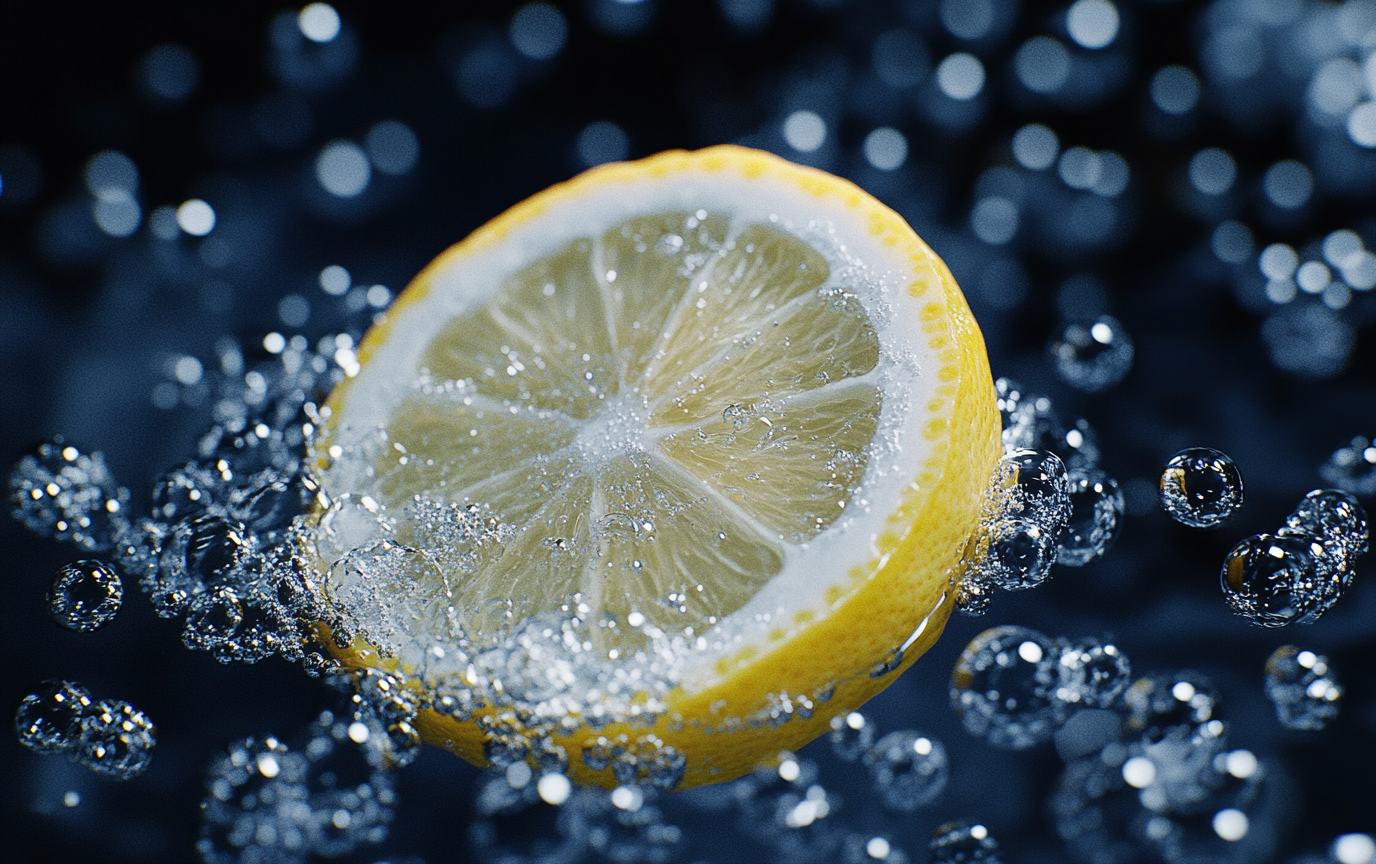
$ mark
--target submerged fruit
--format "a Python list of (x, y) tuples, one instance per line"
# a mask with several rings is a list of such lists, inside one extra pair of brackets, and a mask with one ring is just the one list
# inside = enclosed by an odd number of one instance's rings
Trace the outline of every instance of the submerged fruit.
[(937, 638), (950, 611), (961, 558), (1000, 446), (998, 416), (982, 338), (949, 271), (898, 216), (846, 181), (759, 152), (728, 146), (597, 168), (518, 205), (435, 259), (361, 343), (357, 372), (331, 395), (313, 459), (334, 506), (318, 515), (310, 535), (323, 592), (352, 641), (336, 647), (344, 663), (403, 673), (423, 705), (416, 722), (423, 737), (479, 764), (523, 759), (586, 783), (690, 786), (738, 777), (769, 757), (807, 742), (887, 685)]

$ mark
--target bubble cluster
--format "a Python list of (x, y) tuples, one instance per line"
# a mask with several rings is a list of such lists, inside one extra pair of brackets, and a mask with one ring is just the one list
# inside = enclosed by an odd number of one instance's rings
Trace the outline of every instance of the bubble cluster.
[(59, 439), (39, 445), (35, 452), (20, 459), (12, 471), (9, 484), (14, 517), (35, 533), (68, 541), (87, 551), (102, 551), (111, 548), (113, 538), (127, 523), (128, 491), (116, 486), (101, 453), (86, 454)]
[(1337, 681), (1325, 656), (1290, 645), (1283, 645), (1268, 658), (1265, 668), (1264, 692), (1275, 708), (1277, 719), (1286, 728), (1300, 730), (1321, 730), (1337, 716), (1344, 690)]
[(47, 594), (47, 608), (53, 620), (62, 626), (72, 630), (87, 632), (100, 628), (112, 621), (120, 609), (123, 598), (123, 585), (119, 575), (112, 566), (94, 560), (81, 560), (65, 566), (55, 574)]
[(326, 710), (307, 728), (300, 742), (293, 747), (273, 736), (246, 738), (233, 744), (211, 763), (206, 779), (207, 794), (202, 804), (203, 825), (196, 849), (205, 864), (246, 864), (253, 861), (304, 862), (314, 856), (333, 858), (349, 854), (361, 846), (376, 844), (386, 838), (397, 801), (389, 775), (368, 767), (355, 746), (358, 737), (352, 725)]
[(23, 699), (15, 715), (15, 730), (20, 743), (40, 753), (65, 755), (74, 761), (98, 773), (119, 780), (131, 779), (147, 770), (156, 741), (156, 729), (144, 714), (125, 702), (116, 700), (93, 700), (88, 692), (78, 684), (57, 680), (45, 682), (41, 688)]
[(1223, 453), (1212, 448), (1196, 447), (1180, 451), (1167, 462), (1160, 479), (1160, 499), (1162, 506), (1173, 519), (1189, 527), (1208, 528), (1225, 523), (1242, 506), (1244, 495), (1242, 475), (1233, 460)]
[(1262, 533), (1245, 539), (1228, 554), (1219, 577), (1225, 597), (1235, 613), (1265, 627), (1280, 627), (1294, 622), (1312, 623), (1334, 605), (1352, 580), (1355, 559), (1366, 552), (1369, 534), (1366, 513), (1356, 499), (1343, 491), (1318, 489), (1308, 493), (1274, 535)]

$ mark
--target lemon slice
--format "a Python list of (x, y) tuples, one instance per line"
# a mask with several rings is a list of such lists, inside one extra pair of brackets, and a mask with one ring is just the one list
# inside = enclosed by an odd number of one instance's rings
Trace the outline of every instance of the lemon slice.
[(480, 764), (522, 743), (561, 756), (574, 780), (610, 786), (631, 779), (686, 787), (740, 776), (770, 755), (800, 746), (884, 687), (936, 639), (952, 606), (954, 580), (999, 448), (998, 417), (982, 338), (948, 269), (897, 215), (847, 181), (748, 149), (727, 146), (596, 168), (513, 208), (434, 260), (360, 344), (356, 372), (329, 397), (315, 464), (336, 505), (318, 519), (313, 536), (327, 594), (359, 638), (337, 650), (346, 663), (404, 671), (433, 702), (418, 718), (423, 737)]

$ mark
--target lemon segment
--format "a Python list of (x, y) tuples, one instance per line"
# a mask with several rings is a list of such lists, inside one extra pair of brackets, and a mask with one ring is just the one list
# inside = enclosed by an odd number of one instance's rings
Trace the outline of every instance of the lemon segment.
[[(679, 787), (732, 778), (826, 730), (830, 718), (872, 697), (937, 637), (951, 608), (952, 584), (999, 446), (992, 385), (979, 332), (948, 270), (896, 215), (845, 181), (743, 148), (721, 147), (594, 169), (511, 210), (432, 262), (360, 346), (361, 371), (332, 394), (315, 464), (337, 506), (319, 517), (319, 564), (331, 599), (363, 639), (337, 650), (346, 663), (399, 668), (434, 695), (484, 682), (478, 711), (462, 720), (427, 708), (419, 720), (425, 738), (480, 764), (495, 724), (562, 750), (575, 781), (613, 785), (659, 764)], [(564, 669), (564, 679), (523, 682), (517, 668)], [(511, 643), (532, 621), (558, 644)], [(507, 673), (482, 678), (495, 656)]]

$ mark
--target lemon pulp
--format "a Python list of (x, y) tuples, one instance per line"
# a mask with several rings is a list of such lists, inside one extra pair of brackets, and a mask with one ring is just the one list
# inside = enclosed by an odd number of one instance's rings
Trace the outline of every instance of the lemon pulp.
[[(870, 237), (894, 230), (923, 278), (893, 284), (864, 266), (826, 225), (790, 222), (758, 206), (666, 209), (651, 202), (608, 207), (612, 216), (523, 238), (520, 230), (551, 216), (541, 209), (476, 236), (432, 265), (363, 348), (364, 372), (333, 395), (322, 477), (341, 502), (319, 522), (329, 594), (363, 638), (339, 651), (351, 662), (404, 668), (436, 693), (481, 682), (474, 711), (423, 717), (427, 738), (480, 762), (497, 729), (536, 736), (563, 750), (574, 778), (605, 783), (608, 751), (675, 751), (689, 785), (738, 775), (772, 747), (797, 745), (821, 731), (831, 714), (858, 704), (935, 638), (950, 608), (945, 596), (997, 447), (991, 388), (978, 334), (948, 272), (902, 223), (867, 226)], [(819, 174), (737, 148), (716, 148), (715, 156), (752, 162), (818, 183)], [(568, 680), (552, 701), (547, 680), (521, 681), (545, 667), (563, 669)], [(824, 199), (849, 184), (828, 177), (811, 195)], [(820, 657), (814, 644), (839, 635), (849, 642)], [(566, 651), (596, 660), (591, 678)], [(823, 718), (815, 716), (839, 691), (846, 695)], [(708, 161), (709, 152), (666, 157)], [(812, 654), (812, 670), (789, 665)], [(883, 624), (863, 633), (866, 615)]]

